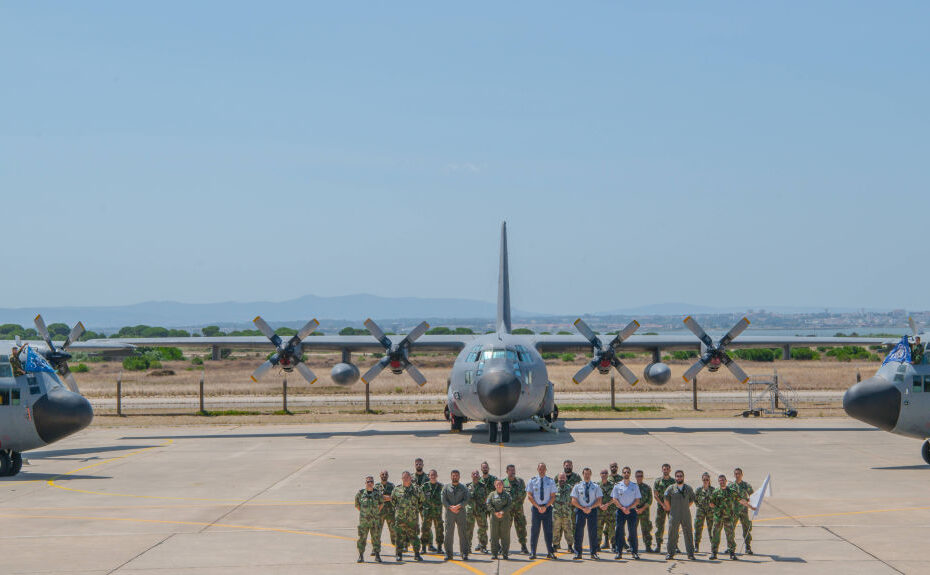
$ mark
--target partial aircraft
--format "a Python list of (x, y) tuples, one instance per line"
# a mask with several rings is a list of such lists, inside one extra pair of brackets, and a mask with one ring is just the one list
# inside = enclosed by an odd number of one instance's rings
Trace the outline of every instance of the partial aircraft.
[[(885, 431), (913, 438), (924, 440), (921, 451), (923, 459), (930, 465), (930, 409), (930, 354), (924, 353), (917, 363), (912, 362), (910, 343), (904, 338), (890, 352), (874, 376), (855, 384), (846, 391), (843, 398), (843, 406), (848, 415)], [(915, 341), (920, 335), (913, 319), (908, 319)]]
[[(705, 368), (713, 372), (724, 366), (743, 384), (749, 378), (726, 351), (731, 348), (764, 348), (796, 346), (833, 346), (883, 344), (887, 340), (874, 338), (782, 337), (739, 336), (750, 324), (745, 317), (719, 340), (714, 341), (692, 317), (685, 318), (684, 325), (696, 336), (635, 336), (638, 322), (632, 321), (606, 343), (580, 318), (574, 324), (580, 335), (517, 335), (512, 330), (506, 222), (501, 228), (496, 330), (484, 335), (426, 335), (430, 325), (423, 321), (407, 334), (393, 339), (370, 318), (364, 323), (371, 336), (309, 336), (319, 323), (312, 319), (295, 335), (287, 339), (278, 336), (260, 316), (253, 322), (275, 348), (274, 354), (251, 375), (256, 381), (275, 367), (287, 372), (296, 371), (312, 385), (318, 378), (303, 359), (305, 351), (336, 351), (342, 353), (342, 361), (331, 370), (332, 381), (340, 385), (352, 385), (360, 379), (367, 385), (386, 368), (395, 374), (405, 373), (419, 385), (426, 384), (426, 378), (411, 360), (411, 352), (441, 351), (458, 353), (447, 382), (445, 415), (453, 432), (460, 431), (468, 420), (487, 424), (489, 442), (509, 442), (513, 423), (531, 420), (544, 429), (550, 429), (559, 414), (553, 386), (541, 354), (551, 352), (592, 353), (592, 360), (578, 371), (573, 380), (578, 385), (596, 369), (601, 375), (615, 370), (632, 386), (640, 379), (620, 361), (619, 351), (650, 352), (654, 360), (644, 369), (643, 376), (647, 382), (658, 385), (666, 384), (671, 376), (671, 369), (661, 361), (661, 352), (672, 350), (693, 350), (699, 354), (698, 360), (684, 375), (687, 382)], [(106, 341), (141, 346), (170, 346), (240, 348), (253, 348), (267, 341), (259, 336), (223, 337), (112, 339)], [(384, 354), (363, 376), (351, 360), (352, 352), (379, 352)]]
[(23, 464), (23, 452), (51, 444), (88, 426), (94, 417), (91, 405), (80, 393), (68, 366), (69, 348), (86, 352), (125, 351), (132, 349), (131, 345), (107, 341), (77, 342), (85, 329), (80, 322), (73, 328), (64, 342), (59, 345), (54, 343), (41, 316), (36, 316), (35, 321), (36, 328), (43, 341), (0, 341), (0, 476), (12, 476), (19, 473)]

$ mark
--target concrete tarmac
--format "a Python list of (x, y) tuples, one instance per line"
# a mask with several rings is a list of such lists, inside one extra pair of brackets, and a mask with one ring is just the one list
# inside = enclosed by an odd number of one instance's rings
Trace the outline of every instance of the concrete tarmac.
[[(925, 573), (930, 571), (930, 552), (925, 537), (930, 527), (929, 467), (920, 459), (920, 442), (883, 433), (848, 419), (733, 418), (722, 420), (569, 420), (559, 434), (543, 433), (527, 423), (516, 427), (510, 445), (487, 445), (485, 425), (469, 425), (463, 434), (449, 434), (445, 423), (434, 422), (125, 428), (93, 427), (60, 443), (27, 454), (30, 463), (18, 477), (0, 479), (0, 543), (3, 573), (107, 574), (382, 573), (592, 573), (618, 570), (647, 573)], [(384, 544), (384, 564), (356, 564), (356, 512), (351, 503), (365, 476), (386, 467), (395, 483), (418, 455), (447, 482), (452, 467), (467, 473), (486, 459), (498, 476), (508, 462), (516, 464), (519, 475), (528, 480), (541, 460), (555, 473), (565, 458), (573, 458), (577, 472), (587, 465), (597, 472), (613, 461), (645, 470), (651, 483), (665, 461), (685, 471), (687, 481), (696, 488), (702, 471), (731, 474), (740, 465), (755, 488), (771, 473), (773, 489), (753, 527), (753, 556), (708, 562), (709, 537), (705, 536), (696, 562), (643, 553), (641, 561), (615, 561), (605, 552), (601, 561), (528, 561), (512, 537), (511, 561), (495, 561), (478, 552), (467, 562), (443, 563), (439, 555), (428, 555), (423, 563), (395, 564), (391, 546)]]

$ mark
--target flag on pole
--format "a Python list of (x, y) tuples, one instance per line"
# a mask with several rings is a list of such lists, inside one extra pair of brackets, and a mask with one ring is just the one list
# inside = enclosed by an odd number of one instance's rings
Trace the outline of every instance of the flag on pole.
[(760, 489), (754, 492), (749, 499), (750, 504), (754, 507), (752, 517), (751, 519), (755, 519), (758, 515), (761, 509), (763, 501), (767, 493), (770, 496), (772, 492), (770, 480), (770, 475), (767, 475)]
[(23, 365), (24, 371), (28, 373), (42, 372), (55, 373), (55, 369), (49, 364), (43, 356), (34, 350), (31, 346), (27, 346), (26, 351), (26, 359)]
[(892, 362), (911, 363), (911, 351), (910, 344), (908, 340), (908, 336), (903, 336), (901, 340), (889, 353), (883, 361), (882, 365)]

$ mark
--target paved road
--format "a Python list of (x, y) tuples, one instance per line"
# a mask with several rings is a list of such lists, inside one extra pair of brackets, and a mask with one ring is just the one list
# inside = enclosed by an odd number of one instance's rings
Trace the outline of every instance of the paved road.
[[(786, 420), (729, 418), (716, 420), (632, 420), (620, 426), (609, 420), (570, 421), (558, 435), (537, 432), (533, 426), (517, 425), (510, 445), (487, 445), (484, 425), (469, 425), (457, 436), (423, 422), (395, 422), (250, 426), (232, 425), (133, 428), (93, 427), (47, 448), (28, 453), (31, 464), (17, 477), (0, 479), (0, 548), (4, 550), (2, 574), (137, 575), (355, 574), (360, 573), (460, 574), (677, 573), (717, 575), (721, 573), (862, 574), (929, 573), (930, 561), (925, 538), (930, 522), (930, 493), (927, 489), (928, 468), (919, 457), (920, 442), (881, 432), (849, 419)], [(576, 470), (588, 465), (599, 470), (614, 460), (645, 470), (650, 481), (665, 461), (683, 470), (693, 486), (703, 471), (730, 474), (738, 464), (756, 489), (770, 472), (774, 487), (752, 529), (754, 556), (710, 562), (706, 535), (696, 561), (666, 561), (662, 555), (643, 553), (641, 561), (614, 561), (608, 553), (599, 561), (530, 561), (513, 538), (510, 561), (493, 561), (487, 554), (475, 553), (468, 562), (443, 563), (437, 554), (396, 567), (386, 531), (383, 536), (385, 565), (356, 564), (356, 514), (351, 502), (365, 475), (387, 468), (395, 481), (418, 455), (446, 481), (452, 468), (470, 470), (486, 459), (497, 476), (509, 462), (527, 479), (538, 461), (548, 461), (553, 472), (566, 457), (574, 459)]]
[[(172, 397), (127, 397), (122, 400), (123, 408), (136, 410), (153, 409), (199, 409), (199, 398), (195, 396), (176, 396)], [(204, 399), (208, 409), (223, 407), (233, 408), (240, 407), (273, 408), (281, 406), (282, 400), (280, 396), (209, 396)], [(327, 406), (364, 405), (364, 395), (288, 395), (288, 407), (301, 408)], [(651, 404), (692, 403), (691, 392), (640, 392), (616, 394), (617, 404)], [(377, 406), (428, 404), (443, 403), (446, 396), (437, 394), (422, 395), (412, 394), (371, 396), (371, 405)], [(556, 394), (557, 404), (609, 404), (609, 393), (593, 392), (572, 392)], [(718, 403), (748, 404), (747, 392), (700, 392), (699, 401)], [(837, 402), (842, 400), (843, 391), (797, 391), (799, 402)], [(105, 409), (112, 410), (116, 408), (116, 398), (90, 398), (95, 409)]]

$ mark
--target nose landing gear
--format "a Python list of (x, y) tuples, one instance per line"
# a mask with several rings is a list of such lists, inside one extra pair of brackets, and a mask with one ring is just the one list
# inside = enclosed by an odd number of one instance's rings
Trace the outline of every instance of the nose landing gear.
[(23, 462), (21, 453), (13, 451), (0, 451), (0, 476), (15, 476), (20, 472)]
[(510, 422), (494, 422), (488, 421), (489, 443), (498, 443), (498, 427), (500, 430), (500, 443), (510, 443), (510, 429), (511, 425)]

